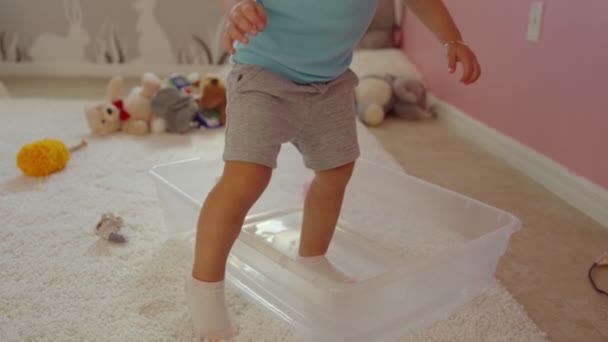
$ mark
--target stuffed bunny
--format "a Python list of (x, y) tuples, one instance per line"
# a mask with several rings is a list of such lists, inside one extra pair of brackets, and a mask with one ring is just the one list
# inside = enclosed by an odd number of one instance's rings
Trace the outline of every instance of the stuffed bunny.
[(97, 135), (107, 135), (119, 131), (123, 131), (129, 134), (138, 135), (144, 135), (151, 132), (159, 133), (163, 128), (153, 124), (158, 118), (152, 113), (151, 104), (151, 98), (161, 89), (161, 81), (158, 77), (151, 73), (147, 73), (142, 76), (141, 82), (141, 86), (135, 87), (129, 95), (123, 99), (122, 97), (124, 86), (124, 82), (123, 78), (118, 76), (111, 79), (108, 85), (107, 93), (108, 101), (104, 102), (100, 102), (87, 107), (85, 111), (88, 124), (92, 132)]
[(362, 122), (368, 125), (377, 125), (383, 122), (386, 116), (392, 114), (405, 119), (416, 120), (426, 117), (436, 117), (435, 113), (429, 110), (427, 102), (427, 93), (424, 85), (419, 79), (402, 76), (387, 75), (369, 75), (361, 78), (360, 82), (356, 90), (356, 95), (358, 116)]

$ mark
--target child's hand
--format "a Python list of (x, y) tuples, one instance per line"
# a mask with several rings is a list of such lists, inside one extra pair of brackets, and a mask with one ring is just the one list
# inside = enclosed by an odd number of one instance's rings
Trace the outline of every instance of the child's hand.
[(447, 54), (449, 67), (448, 70), (451, 73), (455, 73), (458, 61), (463, 65), (463, 73), (460, 81), (465, 84), (470, 84), (476, 81), (481, 76), (481, 68), (475, 55), (469, 47), (462, 43), (458, 42), (455, 42), (447, 45)]
[(229, 21), (227, 27), (224, 39), (224, 43), (226, 50), (232, 54), (236, 53), (236, 52), (233, 46), (234, 41), (238, 41), (246, 45), (249, 41), (245, 34), (250, 34), (254, 36), (259, 32), (263, 31), (266, 25), (267, 17), (265, 8), (254, 0), (242, 0), (235, 5), (230, 12), (228, 17)]

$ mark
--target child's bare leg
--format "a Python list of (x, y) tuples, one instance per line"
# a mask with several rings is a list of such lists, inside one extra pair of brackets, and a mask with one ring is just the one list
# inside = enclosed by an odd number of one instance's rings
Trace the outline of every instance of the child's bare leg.
[(354, 162), (342, 166), (331, 170), (317, 172), (316, 175), (309, 188), (304, 207), (304, 214), (299, 251), (300, 256), (304, 257), (308, 257), (324, 255), (327, 251), (331, 241), (338, 220), (342, 205), (345, 191), (354, 169)]
[(272, 169), (258, 164), (228, 161), (225, 165), (223, 174), (218, 183), (208, 196), (203, 206), (199, 219), (196, 240), (194, 265), (192, 274), (194, 278), (209, 282), (214, 282), (224, 280), (226, 261), (231, 248), (239, 234), (246, 215), (250, 209), (266, 188), (271, 178)]
[(299, 251), (300, 258), (315, 266), (319, 272), (335, 280), (348, 281), (351, 280), (338, 272), (324, 256), (330, 245), (341, 210), (345, 191), (353, 172), (355, 163), (353, 162), (331, 170), (316, 172), (316, 175), (309, 188), (304, 207), (304, 213)]
[(210, 339), (221, 338), (227, 338), (234, 334), (224, 300), (224, 281), (227, 258), (235, 241), (238, 236), (247, 213), (263, 192), (270, 180), (272, 169), (261, 165), (241, 162), (226, 162), (222, 177), (208, 196), (201, 210), (198, 225), (195, 249), (195, 259), (191, 277), (187, 286), (188, 303), (190, 307), (196, 335), (201, 338), (206, 337)]

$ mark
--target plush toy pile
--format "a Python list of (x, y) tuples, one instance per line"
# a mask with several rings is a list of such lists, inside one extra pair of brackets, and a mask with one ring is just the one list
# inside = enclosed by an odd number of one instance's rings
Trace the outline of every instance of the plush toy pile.
[(164, 81), (152, 73), (146, 73), (142, 76), (140, 86), (134, 88), (125, 97), (124, 80), (121, 76), (114, 77), (108, 82), (106, 100), (91, 104), (85, 110), (85, 116), (89, 127), (93, 134), (105, 136), (120, 131), (135, 135), (142, 135), (165, 132), (182, 134), (198, 128), (216, 128), (224, 126), (226, 121), (226, 105), (227, 101), (226, 88), (223, 81), (218, 77), (210, 75), (203, 77), (196, 72), (187, 77), (177, 74), (173, 74)]
[[(115, 77), (110, 80), (107, 91), (107, 99), (91, 105), (86, 109), (86, 117), (91, 131), (98, 135), (107, 135), (119, 131), (139, 135), (164, 132), (181, 134), (197, 129), (211, 129), (224, 126), (226, 122), (227, 90), (221, 72), (217, 75), (202, 75), (196, 72), (186, 76), (174, 74), (164, 80), (151, 73), (144, 74), (141, 79), (141, 84), (125, 96), (123, 77)], [(356, 50), (351, 67), (361, 80), (355, 90), (359, 120), (369, 126), (380, 125), (389, 115), (409, 120), (417, 120), (436, 117), (422, 74), (415, 64), (411, 62), (401, 49), (385, 47), (371, 49), (361, 48)], [(385, 28), (382, 33), (388, 38), (388, 32)]]

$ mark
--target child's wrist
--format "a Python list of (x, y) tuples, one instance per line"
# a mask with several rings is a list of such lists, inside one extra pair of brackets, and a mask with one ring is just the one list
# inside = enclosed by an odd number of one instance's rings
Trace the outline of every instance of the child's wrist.
[(456, 45), (466, 46), (466, 44), (460, 39), (455, 39), (457, 40), (453, 40), (443, 41), (443, 45), (445, 48), (449, 48)]
[(451, 27), (453, 28), (443, 30), (438, 36), (439, 40), (444, 47), (449, 47), (453, 45), (465, 45), (462, 35), (456, 27)]

